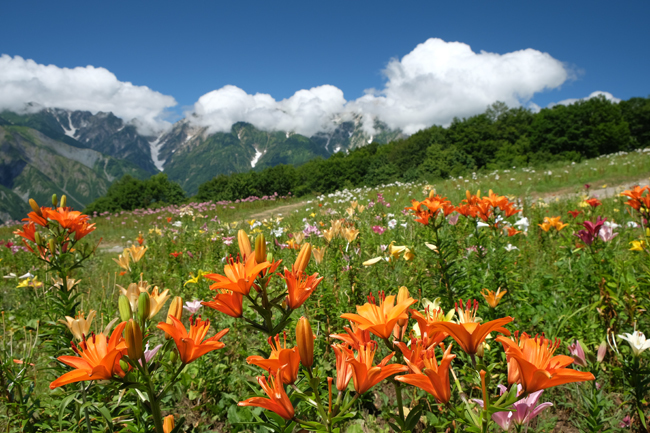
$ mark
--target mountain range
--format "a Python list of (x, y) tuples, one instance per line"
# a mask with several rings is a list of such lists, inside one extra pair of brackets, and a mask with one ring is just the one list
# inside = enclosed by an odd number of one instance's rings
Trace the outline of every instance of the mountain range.
[(191, 195), (197, 193), (199, 185), (220, 174), (262, 169), (280, 164), (299, 165), (317, 157), (326, 158), (335, 152), (348, 151), (372, 142), (386, 143), (404, 136), (401, 131), (390, 130), (386, 125), (376, 120), (374, 127), (377, 132), (373, 137), (363, 131), (360, 118), (337, 122), (330, 132), (320, 132), (310, 137), (287, 131), (263, 131), (247, 123), (240, 122), (233, 125), (230, 132), (210, 132), (210, 128), (188, 118), (178, 121), (169, 130), (154, 136), (141, 135), (135, 123), (127, 122), (110, 113), (32, 107), (24, 113), (4, 111), (0, 115), (0, 223), (19, 218), (28, 210), (27, 199), (34, 198), (40, 203), (48, 203), (52, 194), (66, 194), (73, 207), (80, 209), (105, 193), (112, 181), (128, 174), (141, 180), (162, 171)]

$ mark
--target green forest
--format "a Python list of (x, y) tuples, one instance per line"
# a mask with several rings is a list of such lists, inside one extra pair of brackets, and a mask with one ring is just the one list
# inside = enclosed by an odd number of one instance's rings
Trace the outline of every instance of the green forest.
[[(434, 126), (418, 132), (407, 138), (386, 144), (373, 143), (347, 153), (337, 153), (326, 159), (318, 158), (299, 166), (279, 165), (259, 171), (220, 175), (200, 185), (195, 200), (204, 201), (236, 200), (254, 196), (261, 197), (275, 194), (300, 196), (312, 193), (327, 193), (344, 188), (381, 185), (397, 181), (431, 180), (461, 176), (474, 172), (515, 167), (537, 167), (555, 161), (579, 161), (607, 154), (643, 148), (650, 146), (650, 98), (638, 97), (616, 103), (601, 96), (567, 105), (558, 105), (535, 112), (525, 108), (509, 108), (500, 101), (487, 108), (484, 113), (464, 119), (455, 119), (448, 127)], [(185, 197), (180, 189), (170, 186), (171, 182), (161, 177), (142, 182), (129, 178), (116, 182), (105, 196), (88, 206), (85, 212), (123, 209), (129, 210), (162, 202), (172, 203), (184, 201)], [(150, 194), (143, 200), (141, 192), (152, 190), (158, 194)]]

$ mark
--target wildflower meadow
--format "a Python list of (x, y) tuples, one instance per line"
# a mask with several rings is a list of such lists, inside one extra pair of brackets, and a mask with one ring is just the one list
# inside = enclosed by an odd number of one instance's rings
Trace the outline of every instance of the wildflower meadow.
[(647, 184), (650, 153), (635, 151), (572, 165), (495, 171), (433, 183), (403, 183), (345, 190), (301, 199), (276, 196), (234, 202), (208, 202), (98, 214), (70, 208), (65, 197), (53, 197), (50, 204), (30, 200), (31, 210), (22, 221), (0, 228), (0, 256), (2, 328), (0, 343), (0, 430), (8, 432), (332, 432), (650, 432), (649, 332), (650, 254), (650, 188)]

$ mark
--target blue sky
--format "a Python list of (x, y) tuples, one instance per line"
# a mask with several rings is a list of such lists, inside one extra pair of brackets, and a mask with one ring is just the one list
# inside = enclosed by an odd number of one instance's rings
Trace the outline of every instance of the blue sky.
[[(92, 66), (110, 71), (119, 82), (129, 82), (175, 98), (175, 106), (165, 99), (166, 110), (180, 115), (186, 110), (193, 110), (200, 97), (228, 85), (235, 86), (250, 96), (257, 93), (269, 94), (276, 102), (293, 96), (298, 90), (330, 85), (342, 91), (346, 103), (362, 97), (366, 89), (375, 88), (379, 98), (389, 79), (382, 72), (392, 59), (401, 59), (431, 38), (468, 45), (473, 53), (484, 51), (501, 55), (527, 49), (545, 53), (563, 65), (566, 78), (544, 78), (552, 89), (543, 90), (544, 84), (528, 89), (529, 93), (518, 99), (525, 105), (531, 102), (541, 107), (559, 101), (586, 97), (595, 91), (608, 92), (620, 99), (650, 95), (650, 82), (647, 78), (650, 67), (650, 28), (647, 24), (650, 8), (648, 1), (612, 2), (585, 1), (509, 2), (348, 2), (335, 1), (319, 2), (121, 2), (41, 2), (7, 2), (3, 7), (3, 22), (0, 28), (0, 54), (32, 60), (37, 64), (68, 68)], [(488, 99), (481, 99), (456, 110), (460, 115), (469, 114)], [(445, 121), (439, 111), (417, 122)], [(206, 115), (216, 109), (213, 101), (203, 104)], [(132, 110), (124, 112), (123, 116), (148, 117)], [(521, 91), (519, 87), (504, 90), (506, 96)], [(454, 82), (446, 81), (437, 85), (452, 87)], [(100, 107), (95, 100), (85, 108)], [(0, 100), (4, 89), (0, 73)], [(471, 87), (471, 92), (481, 93), (483, 89)], [(502, 85), (486, 81), (486, 87)]]

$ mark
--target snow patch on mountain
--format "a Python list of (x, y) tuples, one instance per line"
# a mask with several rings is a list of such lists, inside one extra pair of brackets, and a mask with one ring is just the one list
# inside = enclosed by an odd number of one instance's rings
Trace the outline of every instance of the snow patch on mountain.
[(164, 143), (161, 140), (162, 135), (150, 142), (151, 157), (154, 164), (160, 171), (164, 171), (163, 166), (166, 160), (160, 160), (159, 158), (161, 149)]
[(256, 154), (255, 155), (251, 161), (251, 166), (254, 168), (257, 163), (262, 156), (266, 153), (266, 151), (263, 153), (258, 150), (259, 149), (254, 149), (256, 150)]

